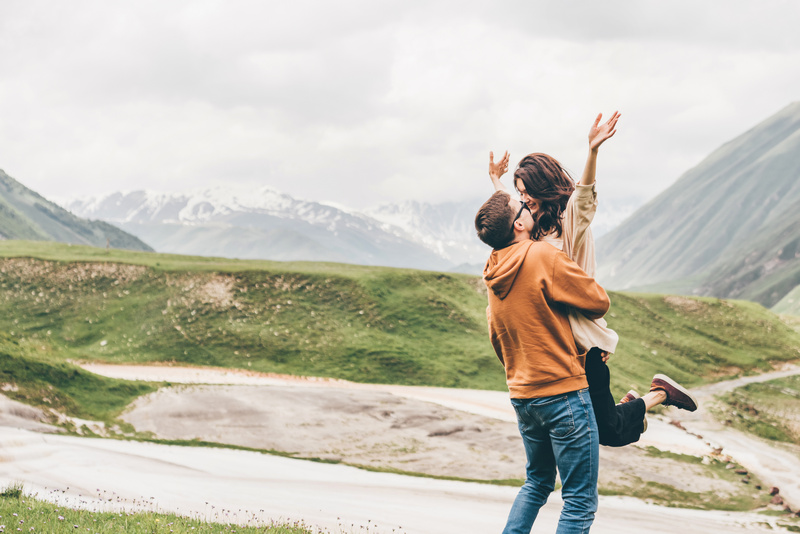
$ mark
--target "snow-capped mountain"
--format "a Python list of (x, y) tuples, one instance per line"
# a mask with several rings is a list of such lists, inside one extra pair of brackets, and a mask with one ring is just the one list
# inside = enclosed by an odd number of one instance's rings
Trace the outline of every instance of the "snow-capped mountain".
[(400, 228), (415, 241), (434, 251), (455, 266), (460, 266), (459, 270), (480, 273), (489, 253), (489, 248), (477, 238), (474, 223), (475, 215), (485, 199), (434, 204), (409, 201), (397, 204), (385, 204), (365, 211), (366, 214), (386, 224), (388, 228)]
[[(372, 214), (366, 214), (327, 204), (296, 199), (267, 187), (255, 190), (232, 187), (216, 187), (183, 194), (168, 194), (149, 191), (118, 192), (94, 198), (66, 200), (62, 203), (67, 209), (82, 216), (111, 222), (142, 239), (161, 252), (257, 259), (327, 261), (445, 270), (476, 257), (475, 250), (480, 250), (480, 257), (486, 256), (486, 249), (469, 230), (474, 213), (467, 215), (464, 224), (456, 222), (461, 213), (456, 205), (448, 207), (446, 214), (434, 217), (439, 207), (424, 205), (379, 208)], [(466, 238), (474, 243), (461, 243)]]
[(263, 187), (256, 190), (218, 186), (212, 188), (197, 190), (187, 194), (171, 194), (148, 191), (118, 192), (99, 197), (66, 201), (66, 207), (73, 211), (90, 214), (96, 218), (118, 222), (151, 223), (155, 222), (197, 224), (219, 220), (236, 213), (249, 212), (274, 215), (283, 218), (308, 220), (308, 222), (323, 221), (336, 216), (335, 209), (320, 203), (298, 200), (268, 187)]
[[(161, 252), (254, 259), (328, 261), (454, 271), (481, 274), (489, 248), (479, 241), (474, 230), (474, 216), (485, 198), (435, 204), (411, 201), (394, 204), (386, 204), (360, 212), (341, 206), (297, 199), (268, 187), (249, 189), (233, 186), (197, 190), (184, 194), (169, 194), (150, 191), (119, 192), (93, 198), (66, 200), (61, 204), (77, 215), (114, 224), (137, 236)], [(627, 202), (615, 208), (602, 202), (593, 226), (597, 237), (607, 231), (634, 209)]]

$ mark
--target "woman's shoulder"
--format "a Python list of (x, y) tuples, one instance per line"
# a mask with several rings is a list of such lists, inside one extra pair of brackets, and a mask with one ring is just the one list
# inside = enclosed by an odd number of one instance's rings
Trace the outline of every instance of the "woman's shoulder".
[(564, 239), (563, 234), (563, 228), (562, 230), (562, 235), (558, 236), (557, 232), (554, 230), (548, 234), (542, 237), (539, 241), (546, 243), (557, 250), (563, 250)]

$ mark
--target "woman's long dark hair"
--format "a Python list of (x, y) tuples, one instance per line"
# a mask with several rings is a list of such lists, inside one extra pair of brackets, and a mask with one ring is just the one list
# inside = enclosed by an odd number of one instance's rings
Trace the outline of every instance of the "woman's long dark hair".
[(575, 188), (574, 182), (569, 174), (554, 157), (542, 153), (535, 153), (527, 156), (520, 161), (514, 175), (514, 184), (516, 188), (517, 180), (521, 180), (528, 196), (537, 199), (539, 203), (538, 211), (533, 214), (534, 226), (531, 236), (533, 240), (537, 240), (550, 233), (555, 231), (559, 238), (563, 233), (562, 217), (567, 205), (568, 200)]

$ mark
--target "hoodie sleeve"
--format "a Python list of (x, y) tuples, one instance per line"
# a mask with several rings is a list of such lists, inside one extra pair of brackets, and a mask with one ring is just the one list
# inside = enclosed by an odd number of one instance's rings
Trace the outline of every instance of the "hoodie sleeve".
[(491, 309), (488, 305), (486, 309), (487, 321), (489, 325), (489, 330), (490, 340), (493, 347), (497, 356), (501, 363), (505, 366), (505, 362), (503, 356), (502, 351), (500, 348), (500, 343), (496, 335), (491, 326), (492, 324), (491, 313)]
[(593, 278), (589, 276), (574, 262), (563, 253), (559, 251), (554, 256), (553, 268), (551, 282), (546, 289), (552, 301), (564, 304), (579, 311), (589, 318), (594, 319), (600, 318), (608, 311), (610, 303), (607, 293)]

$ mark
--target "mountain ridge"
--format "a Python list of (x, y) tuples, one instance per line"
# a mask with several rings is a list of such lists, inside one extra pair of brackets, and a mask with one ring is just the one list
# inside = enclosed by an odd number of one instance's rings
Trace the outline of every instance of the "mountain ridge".
[(103, 247), (107, 246), (132, 250), (153, 251), (148, 245), (139, 239), (104, 221), (88, 220), (78, 217), (25, 186), (0, 169), (0, 236), (4, 239), (21, 239), (45, 241), (56, 241), (75, 244), (82, 244)]
[[(63, 204), (71, 212), (112, 222), (153, 244), (161, 252), (291, 261), (331, 261), (435, 270), (445, 270), (458, 262), (450, 258), (433, 241), (423, 242), (401, 227), (360, 212), (320, 202), (299, 200), (268, 187), (253, 189), (232, 186), (198, 189), (187, 193), (173, 194), (145, 191), (118, 192), (86, 199), (64, 199)], [(475, 248), (482, 245), (474, 236)]]
[[(233, 186), (196, 189), (183, 193), (166, 193), (144, 190), (115, 192), (88, 198), (59, 198), (61, 204), (78, 215), (109, 221), (142, 238), (161, 252), (289, 261), (331, 261), (481, 274), (490, 249), (477, 238), (473, 223), (475, 214), (484, 201), (484, 197), (438, 203), (411, 201), (381, 204), (361, 211), (334, 203), (296, 199), (270, 187), (248, 188)], [(626, 198), (617, 204), (602, 203), (595, 221), (596, 235), (602, 234), (631, 212), (636, 199)], [(291, 234), (297, 239), (293, 247), (289, 241)], [(400, 247), (393, 253), (391, 247)]]
[[(800, 102), (794, 102), (720, 147), (697, 165), (682, 175), (672, 186), (642, 207), (618, 227), (598, 240), (598, 279), (612, 289), (665, 290), (721, 297), (752, 298), (765, 305), (772, 305), (790, 290), (793, 278), (770, 291), (747, 288), (763, 278), (775, 276), (767, 264), (773, 260), (785, 263), (784, 269), (800, 271), (800, 256), (780, 259), (795, 237), (790, 232), (774, 232), (774, 227), (794, 217), (795, 205), (800, 199)], [(738, 281), (727, 285), (717, 280), (720, 270), (729, 271), (732, 265), (738, 265), (738, 272), (727, 272), (726, 277)], [(768, 255), (742, 264), (739, 260), (758, 251)], [(769, 243), (762, 242), (766, 234), (771, 238)]]

